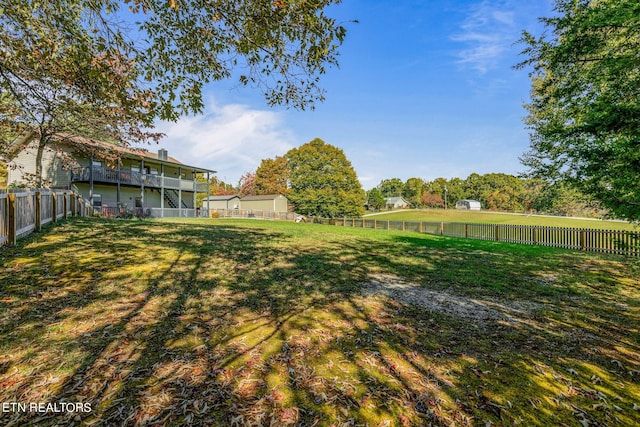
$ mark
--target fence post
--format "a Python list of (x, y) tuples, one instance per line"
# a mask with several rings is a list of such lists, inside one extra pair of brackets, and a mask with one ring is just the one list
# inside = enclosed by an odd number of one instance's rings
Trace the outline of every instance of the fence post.
[(35, 192), (35, 229), (38, 233), (41, 229), (41, 191), (39, 190)]
[(441, 236), (444, 235), (444, 222), (441, 222), (440, 225), (440, 234)]
[(52, 221), (55, 222), (57, 221), (57, 195), (55, 191), (53, 191), (51, 195), (52, 199)]
[(387, 230), (390, 230), (390, 220), (387, 220)]
[(9, 193), (7, 198), (8, 204), (7, 209), (8, 207), (8, 245), (16, 245), (16, 212), (15, 193)]
[(498, 241), (499, 241), (499, 225), (496, 224), (495, 227), (495, 240)]
[(465, 238), (468, 238), (468, 225), (469, 224), (465, 223)]
[(63, 217), (65, 219), (67, 219), (68, 203), (67, 197), (68, 195), (65, 191), (63, 194), (63, 206), (64, 210)]
[(583, 228), (580, 233), (580, 240), (581, 250), (586, 250), (586, 232)]
[(402, 222), (402, 231), (406, 231), (405, 228), (406, 228), (404, 219)]
[(421, 220), (419, 223), (419, 232), (422, 233), (423, 233), (423, 223)]
[(533, 244), (536, 245), (537, 245), (538, 241), (538, 229), (539, 228), (535, 227), (533, 229)]

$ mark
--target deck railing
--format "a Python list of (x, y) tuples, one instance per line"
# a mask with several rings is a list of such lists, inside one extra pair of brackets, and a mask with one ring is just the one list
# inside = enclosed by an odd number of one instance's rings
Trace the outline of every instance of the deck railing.
[(254, 219), (277, 220), (293, 221), (301, 215), (291, 212), (279, 212), (259, 210), (226, 209), (210, 209), (209, 213), (209, 217), (216, 218), (245, 218)]
[(185, 191), (190, 191), (207, 192), (207, 183), (199, 182), (191, 180), (168, 177), (163, 177), (159, 175), (126, 170), (116, 170), (104, 167), (86, 167), (78, 171), (71, 173), (71, 182), (89, 182), (92, 178), (94, 182), (116, 184), (140, 186), (159, 188), (179, 189)]
[(206, 211), (199, 208), (142, 208), (108, 207), (103, 206), (101, 207), (95, 207), (94, 210), (95, 214), (103, 218), (113, 219), (137, 217), (138, 218), (192, 218), (206, 216)]

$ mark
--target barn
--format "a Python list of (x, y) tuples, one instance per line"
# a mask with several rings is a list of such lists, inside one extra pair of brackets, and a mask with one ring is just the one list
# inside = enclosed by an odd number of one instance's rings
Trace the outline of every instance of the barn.
[(481, 206), (480, 202), (476, 200), (466, 199), (465, 200), (461, 200), (456, 203), (456, 209), (463, 210), (481, 210)]

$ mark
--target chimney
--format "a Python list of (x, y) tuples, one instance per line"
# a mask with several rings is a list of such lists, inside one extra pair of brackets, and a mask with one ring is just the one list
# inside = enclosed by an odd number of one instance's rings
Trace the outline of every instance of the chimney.
[(159, 149), (158, 152), (158, 159), (163, 161), (167, 161), (168, 157), (168, 151), (165, 149)]

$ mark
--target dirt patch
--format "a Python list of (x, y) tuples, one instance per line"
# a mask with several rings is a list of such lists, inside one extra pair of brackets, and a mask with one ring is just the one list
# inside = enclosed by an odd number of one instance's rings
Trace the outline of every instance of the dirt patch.
[(498, 301), (490, 299), (477, 299), (458, 295), (442, 290), (433, 290), (427, 289), (418, 284), (396, 276), (381, 274), (371, 275), (371, 280), (365, 284), (363, 291), (365, 295), (381, 294), (401, 302), (411, 304), (452, 316), (481, 322), (487, 320), (500, 321), (500, 320), (512, 323), (531, 323), (532, 312), (541, 305), (530, 302)]

